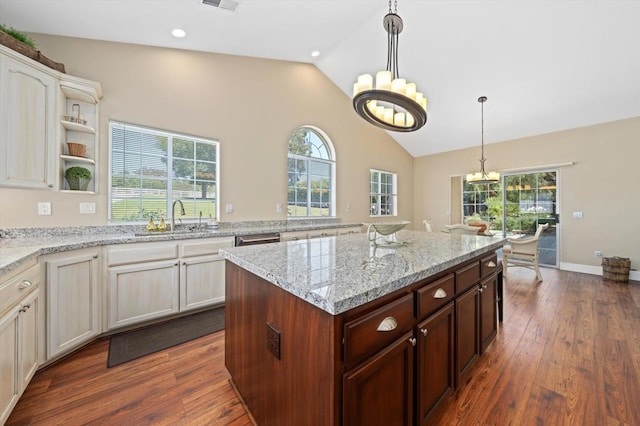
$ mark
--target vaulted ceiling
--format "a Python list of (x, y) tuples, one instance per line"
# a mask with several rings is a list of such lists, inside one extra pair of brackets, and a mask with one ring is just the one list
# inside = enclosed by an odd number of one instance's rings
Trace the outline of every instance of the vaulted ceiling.
[[(476, 99), (483, 95), (489, 98), (484, 106), (485, 144), (632, 117), (640, 116), (640, 0), (397, 0), (397, 12), (405, 21), (399, 44), (399, 68), (401, 76), (417, 83), (429, 98), (428, 121), (425, 127), (413, 133), (389, 133), (413, 155), (419, 156), (480, 145), (480, 105)], [(0, 0), (0, 23), (23, 31), (293, 61), (313, 63), (350, 97), (354, 81), (358, 74), (376, 72), (386, 66), (386, 34), (381, 21), (389, 7), (385, 0), (237, 0), (239, 5), (235, 12), (202, 4), (202, 0)], [(186, 37), (177, 40), (169, 33), (178, 26), (186, 31)], [(317, 58), (310, 55), (315, 49), (321, 53)]]

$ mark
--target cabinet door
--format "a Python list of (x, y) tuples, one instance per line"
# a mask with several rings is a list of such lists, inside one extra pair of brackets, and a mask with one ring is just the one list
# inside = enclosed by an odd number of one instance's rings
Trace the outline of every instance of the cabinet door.
[(182, 261), (182, 266), (180, 270), (180, 311), (188, 310), (206, 306), (224, 303), (225, 297), (225, 265), (224, 260), (221, 256), (215, 255), (192, 258), (184, 258)]
[(98, 249), (92, 249), (66, 253), (62, 256), (56, 255), (47, 261), (47, 327), (48, 331), (47, 342), (47, 359), (76, 348), (83, 343), (90, 340), (100, 332), (98, 295), (99, 291), (98, 280)]
[(149, 262), (119, 266), (109, 268), (108, 277), (109, 292), (108, 325), (110, 329), (142, 322), (179, 312), (179, 267), (177, 259), (157, 262)]
[(51, 76), (9, 57), (0, 56), (0, 185), (34, 188), (53, 188), (55, 177), (56, 144), (55, 140), (56, 130), (56, 80)]
[(16, 372), (18, 368), (18, 319), (20, 306), (17, 306), (0, 318), (0, 424), (4, 424), (19, 397), (20, 393)]
[(418, 325), (417, 340), (417, 362), (416, 366), (417, 388), (417, 417), (419, 426), (428, 424), (428, 417), (445, 397), (454, 391), (455, 387), (454, 378), (455, 374), (454, 355), (454, 302), (450, 303)]
[(38, 364), (39, 320), (39, 305), (40, 301), (38, 289), (29, 295), (21, 304), (21, 313), (19, 319), (19, 354), (18, 377), (21, 393), (25, 390), (29, 382), (37, 370)]
[(343, 378), (343, 425), (348, 426), (356, 425), (369, 426), (404, 426), (411, 425), (413, 421), (413, 366), (414, 360), (413, 335), (410, 331), (402, 337), (373, 356), (362, 365), (345, 374)]
[(474, 286), (465, 293), (456, 299), (456, 322), (457, 336), (456, 340), (457, 350), (457, 368), (456, 387), (460, 385), (461, 378), (479, 356), (480, 352), (480, 333), (479, 324), (480, 302), (480, 294), (478, 290), (478, 286)]
[(496, 274), (491, 277), (481, 282), (480, 308), (481, 316), (480, 324), (481, 330), (481, 352), (484, 352), (485, 348), (493, 341), (497, 333), (497, 283), (498, 275)]

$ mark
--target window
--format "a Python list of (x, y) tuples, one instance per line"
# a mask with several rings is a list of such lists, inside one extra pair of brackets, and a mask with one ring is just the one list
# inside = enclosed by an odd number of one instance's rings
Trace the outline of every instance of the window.
[(463, 197), (462, 201), (463, 215), (463, 219), (472, 216), (481, 218), (482, 220), (491, 221), (498, 219), (497, 211), (501, 209), (502, 200), (501, 191), (501, 186), (500, 182), (492, 184), (470, 184), (463, 176)]
[(159, 219), (170, 219), (172, 203), (178, 199), (183, 203), (186, 214), (182, 219), (196, 219), (201, 216), (206, 218), (218, 216), (219, 172), (219, 144), (215, 141), (122, 123), (110, 122), (110, 204), (109, 218), (110, 222), (135, 222), (146, 221), (150, 218)]
[(288, 182), (287, 187), (288, 197), (287, 216), (292, 217), (304, 217), (335, 216), (335, 156), (333, 147), (327, 136), (319, 129), (309, 126), (302, 126), (294, 131), (290, 138), (288, 145)]
[(371, 169), (370, 172), (370, 216), (395, 216), (397, 213), (397, 175), (394, 173)]

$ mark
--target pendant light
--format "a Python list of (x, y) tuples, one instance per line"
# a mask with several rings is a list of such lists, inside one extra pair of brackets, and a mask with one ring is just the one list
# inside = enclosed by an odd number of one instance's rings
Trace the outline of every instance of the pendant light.
[(484, 129), (483, 108), (484, 102), (487, 102), (487, 97), (483, 96), (477, 99), (481, 106), (481, 156), (480, 160), (481, 168), (480, 172), (471, 174), (467, 174), (466, 179), (468, 183), (476, 185), (485, 184), (493, 184), (498, 182), (500, 178), (499, 172), (493, 172), (485, 173), (485, 163), (486, 159), (484, 156)]
[(424, 126), (427, 120), (427, 100), (423, 93), (419, 92), (415, 83), (407, 83), (405, 79), (399, 77), (398, 66), (398, 47), (399, 35), (403, 28), (403, 21), (397, 13), (397, 0), (395, 0), (393, 12), (391, 0), (389, 0), (389, 12), (383, 19), (383, 26), (387, 33), (387, 63), (386, 70), (377, 72), (375, 79), (369, 74), (360, 75), (354, 85), (353, 96), (353, 106), (357, 113), (368, 122), (376, 126), (387, 130), (405, 132), (415, 131)]

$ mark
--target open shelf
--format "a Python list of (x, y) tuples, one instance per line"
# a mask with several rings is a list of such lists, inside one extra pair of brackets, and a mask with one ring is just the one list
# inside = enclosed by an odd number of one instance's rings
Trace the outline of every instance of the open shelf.
[(66, 130), (75, 131), (86, 133), (95, 134), (95, 129), (92, 127), (85, 125), (68, 121), (62, 120), (61, 119), (61, 123)]
[(74, 156), (63, 154), (59, 156), (61, 159), (66, 161), (67, 162), (72, 162), (90, 164), (95, 165), (95, 160), (94, 160), (90, 158)]

